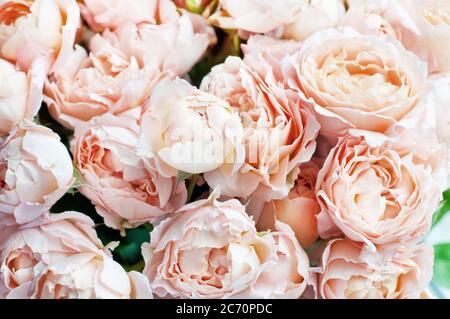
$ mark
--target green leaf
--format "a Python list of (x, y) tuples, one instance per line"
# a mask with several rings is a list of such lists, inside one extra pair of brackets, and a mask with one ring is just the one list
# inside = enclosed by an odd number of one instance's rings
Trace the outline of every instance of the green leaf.
[(113, 252), (114, 258), (122, 264), (127, 265), (129, 268), (138, 263), (142, 260), (141, 249), (142, 244), (149, 241), (150, 237), (149, 230), (148, 231), (149, 226), (144, 226), (144, 225), (134, 229), (130, 229), (126, 230), (126, 236), (121, 240), (119, 245)]
[(432, 223), (433, 227), (437, 224), (438, 224), (441, 219), (448, 213), (450, 212), (450, 189), (445, 192), (444, 191), (443, 198), (444, 198), (439, 209), (437, 210), (433, 216), (433, 220)]
[(446, 288), (450, 288), (450, 243), (446, 243), (442, 244), (434, 245), (435, 251), (434, 275), (433, 281)]
[(187, 179), (191, 176), (193, 175), (190, 173), (185, 172), (181, 171), (179, 171), (177, 175), (176, 182), (177, 187), (181, 181), (182, 182)]

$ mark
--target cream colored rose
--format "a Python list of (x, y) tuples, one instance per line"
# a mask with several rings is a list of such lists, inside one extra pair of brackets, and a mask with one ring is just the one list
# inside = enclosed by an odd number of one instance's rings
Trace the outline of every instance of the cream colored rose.
[(117, 116), (105, 114), (77, 127), (71, 145), (71, 149), (74, 159), (74, 164), (83, 179), (79, 190), (82, 194), (89, 198), (96, 207), (97, 213), (103, 217), (106, 225), (122, 231), (126, 228), (134, 228), (149, 221), (154, 222), (184, 205), (186, 198), (186, 189), (184, 183), (177, 184), (175, 177), (164, 177), (159, 171), (153, 159), (144, 160), (137, 155), (139, 134), (140, 128), (139, 123), (141, 108), (137, 107)]
[(144, 274), (148, 277), (154, 293), (161, 297), (169, 296), (180, 298), (297, 298), (302, 294), (309, 276), (307, 256), (298, 244), (292, 231), (287, 225), (279, 224), (276, 233), (257, 234), (253, 221), (246, 214), (244, 206), (236, 200), (221, 202), (216, 200), (216, 193), (208, 199), (191, 203), (182, 208), (172, 217), (165, 220), (153, 230), (150, 244), (143, 244), (142, 249), (146, 264)]
[(189, 72), (194, 65), (202, 58), (209, 45), (216, 42), (216, 37), (213, 28), (206, 24), (205, 20), (202, 16), (189, 13), (183, 10), (178, 11), (174, 3), (168, 0), (159, 0), (158, 4), (152, 13), (152, 22), (135, 24), (136, 23), (128, 22), (122, 24), (113, 30), (105, 30), (102, 34), (103, 38), (110, 42), (114, 47), (123, 53), (129, 58), (134, 57), (141, 68), (145, 67), (170, 73), (174, 76), (182, 76)]
[(285, 26), (283, 32), (283, 38), (292, 39), (300, 41), (304, 40), (316, 32), (319, 31), (336, 26), (345, 12), (344, 1), (342, 0), (302, 0), (305, 4), (300, 14), (296, 17), (295, 21)]
[[(236, 57), (228, 57), (224, 63), (213, 67), (211, 73), (204, 78), (201, 85), (202, 90), (211, 93), (228, 102), (240, 115), (244, 131), (245, 157), (238, 170), (233, 171), (225, 167), (215, 170), (204, 175), (205, 179), (209, 185), (213, 187), (221, 185), (223, 195), (235, 197), (247, 197), (251, 195), (263, 200), (280, 199), (286, 197), (294, 184), (298, 171), (299, 164), (309, 161), (313, 154), (316, 146), (315, 140), (319, 129), (319, 125), (310, 107), (301, 101), (295, 92), (284, 88), (278, 77), (281, 73), (280, 60), (291, 50), (295, 49), (297, 45), (291, 42), (277, 42), (273, 40), (268, 40), (276, 45), (272, 48), (265, 44), (266, 40), (262, 39), (255, 44), (250, 44), (244, 49), (247, 53), (243, 61)], [(260, 42), (262, 47), (257, 48)]]
[(365, 34), (385, 34), (397, 38), (407, 49), (412, 51), (422, 59), (428, 63), (430, 73), (435, 73), (448, 72), (450, 69), (450, 63), (448, 58), (450, 33), (450, 0), (399, 0), (395, 1), (381, 0), (351, 0), (349, 10), (342, 22), (343, 25), (350, 26)]
[(213, 15), (209, 17), (209, 22), (221, 28), (228, 29), (239, 29), (254, 33), (267, 33), (275, 30), (278, 28), (295, 21), (305, 4), (305, 0), (283, 0), (277, 1), (265, 0), (261, 1), (255, 0), (245, 0), (241, 1), (225, 0), (220, 0), (218, 9)]
[(24, 224), (48, 212), (51, 206), (61, 198), (70, 187), (73, 181), (73, 170), (72, 161), (68, 151), (57, 135), (47, 128), (26, 120), (18, 125), (2, 143), (0, 140), (0, 224)]
[(63, 68), (57, 69), (46, 84), (45, 89), (45, 99), (52, 117), (65, 126), (71, 128), (79, 124), (106, 113), (118, 114), (134, 107), (142, 106), (150, 94), (154, 84), (168, 75), (157, 68), (147, 67), (141, 68), (134, 57), (129, 57), (117, 49), (113, 47), (111, 43), (97, 34), (90, 40), (90, 50), (89, 57), (84, 48), (78, 46), (68, 58), (68, 63)]
[(98, 32), (107, 28), (112, 29), (126, 22), (131, 22), (136, 24), (146, 22), (154, 22), (153, 14), (161, 1), (159, 0), (134, 0), (131, 2), (127, 0), (82, 0), (80, 3), (81, 14), (91, 29)]
[(18, 299), (114, 299), (137, 298), (153, 298), (147, 279), (141, 274), (134, 272), (127, 274), (123, 268), (113, 260), (109, 251), (102, 244), (95, 233), (93, 221), (83, 214), (72, 212), (67, 212), (50, 216), (37, 223), (29, 224), (16, 230), (0, 242), (0, 293), (3, 298)]
[(390, 136), (364, 131), (356, 131), (341, 140), (335, 148), (331, 151), (318, 175), (316, 187), (316, 193), (322, 210), (318, 218), (319, 232), (323, 238), (338, 234), (336, 227), (352, 240), (365, 243), (372, 251), (384, 245), (395, 246), (419, 240), (430, 230), (432, 215), (439, 204), (441, 193), (439, 182), (445, 175), (445, 153), (443, 147), (438, 142), (434, 130), (410, 130), (400, 129)]
[(76, 0), (35, 0), (31, 1), (19, 0), (0, 0), (0, 57), (18, 64), (22, 70), (27, 71), (37, 57), (42, 56), (49, 58), (55, 68), (61, 67), (67, 63), (67, 57), (71, 52), (76, 39), (77, 33), (80, 27), (80, 12)]
[(423, 245), (408, 247), (403, 247), (397, 251), (370, 252), (364, 249), (361, 244), (353, 242), (347, 239), (337, 239), (329, 242), (324, 251), (319, 265), (321, 269), (318, 275), (318, 289), (320, 297), (330, 299), (418, 299), (431, 281), (433, 269), (433, 248)]
[(315, 196), (315, 187), (317, 175), (319, 168), (316, 164), (310, 162), (301, 165), (299, 174), (293, 187), (286, 198), (278, 200), (273, 200), (264, 204), (263, 210), (257, 221), (257, 228), (261, 231), (270, 229), (274, 231), (276, 221), (280, 221), (290, 226), (295, 234), (302, 247), (306, 248), (313, 244), (318, 238), (318, 234), (316, 216), (320, 211), (320, 207)]
[(242, 157), (243, 150), (241, 145), (242, 133), (242, 126), (239, 117), (225, 101), (197, 89), (184, 80), (178, 79), (170, 81), (165, 81), (156, 86), (151, 96), (145, 112), (142, 118), (142, 123), (139, 152), (146, 158), (153, 159), (162, 172), (163, 176), (176, 176), (179, 171), (195, 174), (208, 172), (221, 167), (232, 168), (237, 158)]
[(0, 58), (0, 136), (6, 134), (23, 119), (30, 119), (36, 115), (41, 106), (42, 100), (42, 93), (44, 82), (46, 77), (45, 64), (42, 60), (37, 60), (27, 73), (16, 70), (14, 65)]
[(289, 66), (284, 67), (287, 85), (302, 95), (304, 100), (313, 103), (318, 119), (322, 126), (321, 133), (330, 138), (335, 138), (345, 133), (346, 129), (353, 128), (362, 129), (379, 132), (383, 132), (407, 115), (418, 103), (424, 88), (424, 83), (427, 75), (426, 66), (413, 54), (404, 49), (399, 42), (388, 37), (364, 36), (349, 28), (345, 28), (340, 30), (332, 29), (317, 33), (305, 41), (299, 51), (290, 57)]

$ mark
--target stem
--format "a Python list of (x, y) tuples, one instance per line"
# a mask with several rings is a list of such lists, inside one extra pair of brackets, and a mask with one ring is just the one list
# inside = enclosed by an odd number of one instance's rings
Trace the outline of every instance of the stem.
[(197, 179), (198, 179), (198, 175), (192, 175), (192, 176), (189, 183), (188, 187), (187, 202), (185, 203), (189, 203), (191, 199), (196, 183)]

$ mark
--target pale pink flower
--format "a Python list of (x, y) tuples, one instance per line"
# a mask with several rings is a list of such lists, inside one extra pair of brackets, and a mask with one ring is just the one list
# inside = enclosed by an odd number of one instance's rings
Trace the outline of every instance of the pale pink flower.
[(40, 109), (42, 101), (42, 92), (46, 76), (45, 65), (42, 60), (36, 60), (28, 72), (18, 71), (14, 65), (0, 58), (0, 136), (6, 134), (23, 119), (32, 119)]
[(86, 0), (82, 0), (79, 5), (80, 5), (81, 13), (84, 19), (91, 29), (98, 32), (102, 31), (107, 28), (112, 29), (126, 22), (137, 24), (145, 22), (155, 22), (154, 14), (160, 1), (156, 0)]
[(194, 65), (201, 59), (210, 44), (216, 41), (215, 34), (213, 28), (207, 25), (205, 20), (201, 16), (192, 14), (185, 11), (178, 12), (176, 6), (170, 0), (159, 0), (153, 15), (154, 22), (150, 23), (142, 23), (136, 24), (129, 22), (123, 23), (112, 31), (107, 29), (102, 33), (102, 37), (111, 43), (112, 46), (120, 51), (129, 58), (134, 57), (141, 68), (145, 67), (170, 73), (174, 76), (182, 76), (189, 72)]
[(156, 86), (151, 96), (142, 119), (142, 125), (139, 152), (146, 158), (153, 159), (164, 176), (176, 176), (179, 171), (194, 174), (209, 172), (218, 168), (231, 169), (238, 158), (242, 157), (244, 151), (241, 144), (242, 134), (242, 126), (238, 114), (231, 108), (229, 104), (213, 95), (201, 91), (180, 78), (169, 81), (165, 81)]
[(298, 298), (302, 294), (309, 276), (307, 256), (298, 244), (292, 231), (288, 226), (281, 223), (277, 225), (278, 232), (271, 234), (257, 234), (253, 221), (246, 214), (244, 206), (236, 200), (221, 202), (216, 200), (217, 194), (213, 193), (209, 199), (194, 202), (185, 206), (174, 215), (158, 225), (152, 233), (150, 244), (143, 244), (142, 250), (146, 265), (143, 273), (148, 277), (154, 293), (161, 297), (169, 296), (181, 298)]
[(428, 63), (430, 73), (450, 72), (450, 63), (448, 57), (448, 53), (450, 49), (450, 1), (446, 0), (400, 0), (396, 1), (380, 0), (354, 0), (350, 2), (350, 9), (341, 24), (350, 26), (365, 34), (385, 34), (397, 38), (407, 49), (412, 51), (422, 59)]
[(54, 68), (59, 68), (66, 64), (68, 55), (71, 53), (80, 27), (80, 10), (75, 0), (36, 0), (32, 1), (20, 0), (0, 0), (0, 57), (19, 65), (22, 70), (27, 71), (31, 66), (35, 59), (41, 56), (45, 56), (52, 63)]
[(0, 224), (24, 224), (48, 212), (51, 206), (59, 200), (71, 186), (73, 181), (73, 172), (72, 161), (68, 151), (60, 140), (59, 136), (47, 128), (25, 120), (12, 130), (8, 137), (2, 143), (0, 140)]
[(340, 30), (331, 29), (317, 33), (305, 41), (298, 52), (290, 56), (289, 61), (284, 63), (284, 70), (287, 86), (297, 91), (305, 101), (312, 103), (321, 126), (321, 134), (333, 139), (343, 135), (350, 128), (362, 129), (379, 132), (383, 132), (406, 116), (419, 102), (424, 89), (427, 74), (426, 66), (417, 56), (403, 48), (399, 42), (389, 37), (368, 36), (362, 35), (349, 28), (344, 28)]
[(290, 226), (295, 234), (302, 247), (306, 248), (312, 245), (318, 238), (318, 234), (316, 216), (320, 211), (320, 207), (316, 199), (315, 192), (315, 187), (317, 175), (319, 167), (311, 161), (300, 166), (300, 172), (293, 187), (286, 198), (278, 200), (273, 200), (265, 203), (262, 211), (257, 221), (257, 228), (261, 231), (270, 229), (274, 231), (276, 221), (280, 221)]
[(138, 107), (116, 116), (109, 114), (104, 114), (76, 127), (71, 146), (71, 150), (74, 157), (74, 164), (82, 179), (79, 191), (93, 202), (98, 214), (102, 216), (107, 226), (123, 231), (127, 228), (133, 228), (148, 222), (153, 222), (158, 220), (182, 206), (186, 200), (186, 189), (184, 183), (177, 184), (175, 177), (165, 177), (160, 174), (153, 160), (143, 160), (137, 154), (139, 132), (140, 128), (138, 122), (142, 109)]
[(134, 107), (142, 106), (150, 95), (153, 85), (161, 79), (168, 75), (157, 68), (147, 67), (140, 67), (136, 59), (128, 56), (112, 46), (110, 42), (97, 34), (91, 39), (89, 56), (83, 47), (77, 46), (68, 59), (67, 65), (63, 68), (57, 69), (46, 84), (45, 89), (45, 99), (52, 117), (65, 126), (71, 128), (81, 123), (88, 121), (94, 117), (107, 113), (118, 114)]
[(320, 298), (331, 299), (418, 299), (431, 281), (433, 270), (433, 248), (423, 245), (408, 247), (403, 247), (398, 250), (390, 251), (383, 251), (374, 253), (366, 250), (360, 243), (356, 243), (346, 239), (337, 239), (329, 242), (324, 251), (319, 265), (318, 282), (318, 290)]
[(108, 249), (102, 245), (95, 232), (93, 220), (82, 214), (74, 212), (65, 212), (60, 214), (51, 215), (39, 222), (28, 224), (16, 229), (0, 241), (0, 294), (3, 298), (20, 299), (105, 299), (152, 298), (151, 290), (147, 278), (136, 272), (127, 273), (118, 263), (113, 260)]
[(213, 67), (211, 73), (204, 78), (201, 85), (202, 90), (211, 93), (228, 102), (240, 115), (244, 129), (244, 135), (245, 157), (238, 170), (220, 169), (204, 174), (205, 179), (209, 185), (213, 187), (221, 185), (223, 194), (228, 196), (247, 197), (251, 195), (264, 200), (279, 199), (286, 197), (293, 185), (299, 170), (297, 166), (310, 160), (314, 152), (316, 145), (315, 141), (319, 129), (319, 125), (311, 108), (300, 100), (297, 92), (283, 88), (280, 60), (286, 53), (281, 49), (292, 50), (298, 46), (291, 42), (279, 43), (271, 51), (268, 46), (263, 49), (249, 45), (244, 60), (236, 57), (228, 57), (224, 63)]
[(391, 136), (365, 131), (353, 131), (339, 142), (329, 155), (317, 177), (316, 192), (321, 208), (321, 212), (318, 217), (319, 234), (326, 238), (332, 235), (337, 235), (341, 231), (352, 240), (365, 243), (372, 251), (383, 245), (395, 246), (420, 240), (430, 229), (433, 213), (438, 206), (441, 196), (440, 180), (445, 176), (445, 151), (438, 141), (434, 131), (430, 130), (406, 129), (402, 128), (392, 132)]

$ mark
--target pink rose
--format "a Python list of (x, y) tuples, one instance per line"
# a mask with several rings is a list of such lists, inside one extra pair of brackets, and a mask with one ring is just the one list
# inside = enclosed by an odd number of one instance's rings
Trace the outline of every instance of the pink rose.
[[(275, 223), (275, 232), (269, 233), (273, 236), (275, 243), (275, 251), (274, 262), (269, 265), (261, 275), (251, 290), (254, 295), (251, 297), (270, 299), (297, 299), (302, 296), (310, 280), (310, 272), (308, 256), (301, 247), (292, 229), (287, 224), (277, 221)], [(248, 298), (245, 294), (243, 298)]]
[(406, 28), (412, 29), (416, 28), (415, 24), (410, 15), (406, 12), (401, 3), (401, 1), (381, 0), (352, 0), (347, 2), (349, 3), (349, 8), (339, 23), (339, 26), (343, 26), (350, 27), (365, 35), (388, 36), (401, 41), (402, 37), (402, 30)]
[(81, 14), (91, 29), (98, 32), (102, 31), (107, 28), (112, 29), (126, 22), (137, 24), (145, 22), (154, 22), (155, 20), (153, 16), (154, 11), (156, 10), (159, 2), (158, 0), (134, 0), (131, 2), (128, 0), (83, 0), (80, 4)]
[(162, 176), (152, 159), (144, 160), (137, 155), (138, 138), (140, 129), (138, 122), (142, 109), (138, 107), (116, 116), (109, 114), (104, 114), (76, 127), (71, 146), (71, 150), (74, 157), (74, 164), (82, 177), (82, 184), (79, 191), (93, 202), (99, 215), (103, 217), (106, 225), (123, 232), (125, 228), (134, 228), (149, 221), (153, 222), (181, 207), (186, 202), (186, 191), (184, 183), (176, 184), (176, 178)]
[(73, 181), (73, 172), (72, 161), (66, 148), (61, 142), (59, 136), (47, 128), (28, 121), (20, 123), (0, 145), (0, 224), (24, 224), (46, 213), (52, 205), (61, 198), (70, 187)]
[(214, 14), (209, 17), (209, 22), (223, 29), (238, 29), (253, 33), (266, 33), (271, 32), (287, 24), (294, 22), (299, 15), (305, 5), (305, 0), (277, 0), (279, 1), (264, 0), (260, 1), (256, 0), (243, 0), (239, 1), (229, 0), (220, 0), (218, 9)]
[(287, 42), (275, 46), (273, 50), (269, 50), (269, 45), (264, 49), (258, 49), (249, 45), (244, 61), (236, 57), (228, 57), (224, 63), (213, 67), (211, 73), (204, 78), (201, 85), (202, 90), (211, 93), (228, 102), (240, 115), (244, 129), (244, 136), (245, 156), (237, 170), (219, 169), (208, 173), (204, 175), (206, 181), (213, 188), (220, 184), (224, 195), (234, 197), (247, 197), (252, 195), (264, 200), (279, 199), (286, 197), (294, 184), (298, 171), (299, 164), (309, 161), (314, 152), (316, 145), (315, 140), (318, 134), (319, 126), (311, 109), (300, 100), (295, 91), (285, 89), (280, 81), (281, 71), (280, 58), (288, 53), (283, 53), (281, 49), (291, 50), (297, 46)]
[(89, 299), (96, 298), (100, 299), (151, 298), (152, 294), (147, 279), (135, 271), (127, 274), (123, 268), (113, 260), (108, 249), (102, 245), (95, 232), (93, 220), (82, 214), (74, 212), (66, 212), (50, 216), (38, 223), (32, 223), (17, 229), (11, 234), (0, 242), (0, 294), (3, 298), (20, 299)]
[(245, 207), (236, 200), (222, 202), (216, 201), (214, 192), (209, 199), (199, 201), (186, 205), (173, 216), (165, 220), (153, 230), (150, 244), (142, 245), (142, 251), (146, 264), (144, 273), (149, 279), (154, 293), (161, 297), (168, 295), (178, 298), (261, 298), (289, 297), (297, 298), (302, 294), (308, 279), (308, 260), (288, 226), (279, 223), (279, 232), (272, 234), (258, 234), (252, 221), (245, 212)]
[(318, 238), (318, 234), (316, 216), (320, 211), (320, 207), (315, 196), (315, 189), (316, 179), (319, 167), (312, 162), (308, 162), (300, 166), (300, 172), (293, 187), (286, 198), (265, 203), (262, 211), (257, 223), (258, 230), (275, 229), (275, 224), (277, 220), (283, 222), (291, 227), (302, 247), (306, 248), (313, 244)]
[(46, 56), (54, 63), (53, 67), (58, 68), (66, 64), (67, 57), (72, 50), (80, 25), (80, 12), (77, 4), (75, 0), (38, 0), (32, 1), (10, 0), (2, 0), (0, 3), (0, 57), (18, 64), (22, 70), (27, 71), (31, 66), (34, 60), (40, 56)]
[(156, 68), (148, 67), (141, 68), (134, 57), (129, 57), (111, 45), (109, 41), (97, 34), (91, 39), (89, 57), (83, 48), (78, 46), (68, 59), (69, 63), (63, 68), (57, 69), (45, 86), (45, 99), (52, 117), (67, 127), (72, 128), (81, 123), (88, 121), (94, 117), (107, 113), (117, 114), (137, 106), (141, 106), (149, 96), (154, 83), (168, 75)]
[(381, 245), (394, 246), (412, 241), (417, 241), (430, 230), (432, 215), (439, 204), (441, 193), (439, 181), (445, 175), (444, 171), (445, 154), (444, 149), (439, 145), (434, 130), (409, 130), (400, 128), (390, 136), (366, 131), (355, 131), (340, 140), (337, 146), (330, 153), (317, 177), (316, 192), (322, 210), (318, 218), (319, 232), (323, 238), (340, 233), (335, 226), (352, 240), (365, 243), (372, 251)]
[(433, 267), (433, 249), (425, 245), (409, 247), (403, 247), (397, 251), (384, 251), (374, 253), (366, 250), (361, 244), (353, 242), (347, 239), (337, 239), (329, 242), (323, 253), (320, 264), (321, 270), (318, 275), (318, 289), (320, 297), (328, 299), (402, 299), (409, 298), (414, 299), (419, 298), (430, 282), (432, 277)]
[(37, 60), (27, 73), (16, 70), (14, 65), (0, 58), (0, 136), (6, 134), (23, 119), (30, 119), (36, 115), (41, 106), (42, 100), (42, 91), (44, 83), (46, 77), (45, 66), (42, 60)]
[(450, 49), (450, 22), (448, 18), (450, 11), (450, 3), (446, 0), (406, 0), (392, 1), (384, 0), (380, 1), (370, 0), (354, 0), (350, 2), (350, 7), (346, 18), (343, 19), (343, 24), (355, 28), (359, 31), (366, 34), (372, 34), (378, 32), (385, 33), (400, 40), (407, 49), (412, 51), (428, 63), (430, 73), (450, 72), (450, 63), (448, 59), (448, 53)]
[(319, 31), (336, 26), (345, 12), (344, 1), (342, 0), (303, 0), (306, 4), (301, 12), (297, 17), (295, 21), (289, 24), (284, 27), (283, 36), (284, 38), (293, 39), (300, 41), (304, 40), (316, 32)]
[(304, 100), (312, 103), (322, 127), (321, 134), (333, 139), (344, 134), (347, 129), (352, 128), (362, 129), (379, 132), (383, 132), (407, 115), (419, 102), (427, 74), (425, 65), (413, 54), (405, 50), (398, 41), (387, 37), (364, 36), (349, 28), (340, 30), (332, 29), (320, 32), (305, 40), (299, 52), (293, 54), (285, 64), (286, 85), (301, 94)]
[(142, 118), (141, 143), (138, 151), (146, 158), (153, 159), (164, 176), (176, 176), (179, 171), (195, 174), (207, 172), (219, 168), (233, 170), (235, 159), (243, 156), (243, 151), (241, 143), (242, 135), (242, 127), (239, 116), (227, 103), (212, 95), (201, 91), (194, 87), (184, 80), (178, 79), (162, 82), (156, 86), (151, 96), (145, 112)]
[(103, 38), (110, 42), (114, 47), (123, 53), (129, 58), (134, 57), (141, 68), (146, 67), (167, 72), (175, 76), (182, 76), (189, 72), (194, 65), (200, 60), (207, 49), (210, 43), (216, 40), (213, 28), (207, 25), (205, 20), (201, 16), (192, 14), (182, 10), (180, 14), (173, 2), (167, 0), (159, 0), (157, 9), (153, 14), (153, 23), (141, 23), (137, 25), (129, 22), (122, 24), (112, 31), (106, 29), (102, 34)]

